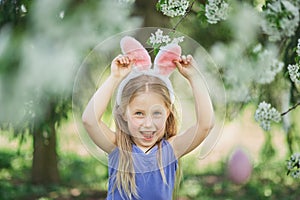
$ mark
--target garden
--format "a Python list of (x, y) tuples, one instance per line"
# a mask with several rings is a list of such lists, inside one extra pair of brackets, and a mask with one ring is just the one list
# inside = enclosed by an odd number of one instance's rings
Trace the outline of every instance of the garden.
[[(296, 0), (249, 0), (245, 1), (229, 0), (125, 0), (99, 1), (69, 0), (56, 2), (49, 0), (0, 0), (0, 180), (0, 199), (7, 200), (64, 200), (79, 199), (90, 200), (106, 198), (108, 185), (107, 155), (94, 144), (82, 126), (81, 115), (90, 98), (109, 73), (111, 59), (121, 52), (119, 42), (124, 35), (135, 36), (146, 48), (153, 59), (166, 45), (174, 43), (179, 44), (184, 54), (192, 54), (201, 66), (198, 70), (204, 75), (212, 99), (216, 117), (216, 125), (204, 143), (187, 155), (180, 159), (180, 178), (174, 191), (175, 200), (219, 200), (255, 199), (289, 200), (300, 199), (300, 134), (300, 14), (300, 2)], [(191, 91), (186, 89), (186, 83), (175, 74), (169, 77), (173, 83), (179, 83), (174, 87), (180, 119), (179, 129), (183, 129), (192, 123), (194, 110)], [(110, 128), (114, 128), (111, 103), (103, 116), (103, 120)]]

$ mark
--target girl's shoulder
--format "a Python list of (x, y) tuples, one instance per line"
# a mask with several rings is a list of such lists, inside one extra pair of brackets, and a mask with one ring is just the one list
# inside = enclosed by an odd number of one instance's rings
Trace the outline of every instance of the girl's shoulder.
[[(154, 146), (148, 154), (144, 153), (140, 148), (133, 144), (132, 146), (131, 157), (132, 157), (134, 161), (140, 161), (135, 163), (146, 164), (144, 163), (150, 164), (150, 163), (156, 166), (157, 162), (157, 155), (162, 155), (162, 162), (166, 165), (167, 165), (173, 162), (177, 162), (177, 159), (175, 155), (172, 147), (169, 141), (165, 139), (162, 139), (160, 147), (159, 145)], [(120, 149), (121, 148), (117, 147), (109, 154), (108, 155), (108, 162), (109, 166), (114, 167), (112, 166), (116, 167), (118, 164), (120, 153)]]
[[(164, 139), (164, 137), (161, 141), (161, 147), (163, 147), (162, 150), (167, 151), (173, 151), (172, 145), (170, 143), (169, 139)], [(112, 157), (117, 154), (119, 154), (119, 150), (120, 150), (118, 146), (116, 146), (108, 155), (108, 157)], [(137, 145), (133, 144), (132, 145), (132, 152), (135, 153), (142, 153), (140, 154), (144, 153), (145, 154)], [(158, 144), (156, 145), (152, 148), (150, 152), (157, 152), (158, 148)]]

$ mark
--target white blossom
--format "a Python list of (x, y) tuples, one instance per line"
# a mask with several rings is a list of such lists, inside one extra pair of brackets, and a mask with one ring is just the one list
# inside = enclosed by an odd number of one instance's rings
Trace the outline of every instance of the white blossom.
[(281, 116), (279, 112), (273, 107), (271, 107), (271, 104), (267, 103), (264, 101), (260, 103), (255, 113), (255, 120), (259, 122), (261, 127), (266, 131), (269, 131), (271, 127), (271, 121), (277, 122), (277, 123), (281, 120)]
[(223, 74), (225, 84), (227, 96), (227, 100), (230, 102), (248, 102), (250, 93), (249, 86), (253, 80), (255, 69), (252, 64), (248, 57), (243, 57), (243, 52), (245, 51), (244, 46), (240, 45), (240, 43), (234, 42), (232, 44), (226, 45), (222, 43), (217, 43), (212, 47), (211, 52), (212, 57), (217, 64), (220, 70)]
[(25, 116), (30, 117), (28, 118), (33, 118), (37, 115), (36, 114), (34, 110), (34, 104), (33, 100), (30, 100), (24, 103), (24, 112)]
[(162, 42), (165, 43), (169, 43), (171, 40), (169, 36), (167, 35), (166, 35), (162, 37)]
[(171, 40), (168, 35), (163, 35), (163, 31), (159, 29), (158, 28), (154, 35), (152, 32), (151, 35), (149, 39), (151, 45), (154, 46), (158, 44), (167, 43), (170, 41), (171, 41)]
[(284, 63), (274, 58), (273, 59), (271, 62), (271, 65), (267, 66), (265, 66), (264, 71), (265, 72), (259, 75), (261, 76), (257, 76), (258, 78), (257, 82), (261, 84), (267, 84), (272, 82), (277, 74), (281, 71), (284, 65)]
[(228, 16), (229, 6), (228, 2), (227, 4), (224, 0), (208, 0), (205, 7), (205, 16), (207, 17), (207, 21), (212, 24), (214, 24), (218, 22), (218, 21), (225, 20)]
[(173, 44), (177, 44), (181, 42), (183, 42), (184, 38), (184, 36), (180, 36), (182, 37), (173, 38), (173, 39), (171, 43)]
[(260, 84), (266, 84), (270, 83), (274, 80), (276, 76), (284, 67), (284, 63), (277, 59), (278, 57), (278, 51), (276, 47), (271, 45), (267, 48), (263, 48), (262, 44), (258, 44), (254, 47), (250, 47), (244, 46), (237, 42), (226, 45), (218, 43), (213, 46), (211, 50), (211, 54), (214, 60), (218, 65), (223, 74), (226, 87), (228, 101), (239, 102), (244, 102), (252, 96), (251, 92), (250, 85), (259, 83)]
[(291, 177), (296, 178), (300, 178), (300, 153), (294, 153), (294, 154), (290, 156), (290, 158), (287, 162), (288, 175), (289, 173)]
[(300, 6), (300, 1), (298, 0), (290, 0), (295, 6), (299, 8)]
[(252, 52), (256, 54), (260, 53), (262, 50), (262, 44), (260, 43), (258, 44), (253, 48)]
[(254, 79), (257, 83), (262, 84), (267, 84), (272, 82), (277, 74), (283, 69), (284, 65), (285, 64), (277, 59), (277, 52), (272, 49), (263, 49), (262, 45), (258, 44), (253, 48), (252, 52), (255, 56), (257, 59), (255, 63), (255, 64), (258, 68), (259, 75), (255, 75)]
[(23, 13), (27, 13), (27, 10), (24, 4), (21, 5), (21, 10)]
[(290, 64), (289, 66), (288, 64), (288, 70), (290, 78), (294, 83), (299, 84), (300, 84), (300, 68), (299, 64), (293, 64), (295, 65)]
[[(189, 6), (189, 1), (187, 0), (166, 0), (164, 3), (160, 4), (160, 8), (163, 14), (170, 17), (183, 16), (186, 12), (186, 11)], [(160, 0), (159, 1), (160, 3)]]
[(64, 19), (65, 15), (65, 11), (61, 11), (59, 14), (59, 18), (62, 19)]
[(158, 45), (162, 48), (163, 47), (168, 44), (172, 43), (176, 43), (177, 44), (184, 41), (184, 36), (177, 37), (172, 38), (168, 35), (163, 35), (163, 31), (159, 29), (157, 29), (157, 30), (154, 35), (152, 32), (151, 35), (149, 39), (149, 43), (154, 47)]
[(266, 7), (264, 11), (264, 14), (265, 20), (262, 21), (262, 28), (265, 33), (269, 35), (269, 39), (272, 41), (278, 41), (285, 37), (289, 37), (294, 35), (299, 23), (299, 11), (297, 7), (292, 3), (286, 0), (274, 0), (266, 5)]
[[(292, 154), (290, 159), (292, 162), (300, 162), (300, 153), (294, 153), (293, 156)], [(300, 164), (300, 163), (299, 163), (299, 164)]]
[(296, 179), (296, 178), (300, 178), (300, 170), (298, 169), (299, 170), (295, 170), (295, 171), (291, 173), (291, 176)]
[(293, 164), (294, 165), (292, 161), (290, 160), (288, 160), (287, 163), (287, 168), (288, 170), (292, 170), (294, 168)]

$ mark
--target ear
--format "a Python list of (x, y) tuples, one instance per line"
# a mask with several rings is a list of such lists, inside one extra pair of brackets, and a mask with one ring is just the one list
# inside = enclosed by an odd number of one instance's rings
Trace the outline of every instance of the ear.
[(126, 112), (122, 114), (122, 119), (127, 122), (128, 122), (127, 112), (127, 108), (126, 111)]
[(166, 46), (162, 48), (161, 48), (154, 61), (154, 70), (160, 74), (160, 75), (169, 76), (176, 68), (176, 64), (172, 61), (179, 60), (180, 60), (181, 52), (181, 47), (177, 44), (170, 44)]
[(123, 55), (124, 54), (129, 56), (129, 58), (133, 60), (133, 66), (137, 67), (140, 70), (145, 70), (150, 69), (151, 65), (152, 65), (151, 60), (151, 58), (147, 51), (140, 42), (135, 39), (134, 38), (129, 36), (126, 36), (121, 39), (120, 44)]
[(125, 114), (123, 115), (122, 116), (123, 120), (126, 122), (128, 122), (128, 118), (126, 114)]

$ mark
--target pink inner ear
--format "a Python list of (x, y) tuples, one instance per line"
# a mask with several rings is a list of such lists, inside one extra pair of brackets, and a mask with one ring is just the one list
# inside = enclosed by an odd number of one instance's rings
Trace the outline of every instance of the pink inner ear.
[(181, 48), (179, 45), (175, 44), (170, 44), (160, 50), (154, 61), (154, 66), (155, 70), (157, 70), (159, 74), (166, 76), (168, 76), (173, 72), (176, 67), (176, 64), (173, 62), (176, 60), (180, 60), (181, 52)]
[(151, 62), (151, 58), (146, 49), (142, 46), (140, 42), (139, 42), (135, 39), (134, 38), (129, 36), (124, 36), (126, 37), (123, 37), (120, 43), (121, 49), (123, 54), (128, 55), (133, 61), (133, 65), (139, 69), (142, 70), (146, 70), (150, 68), (152, 63)]

